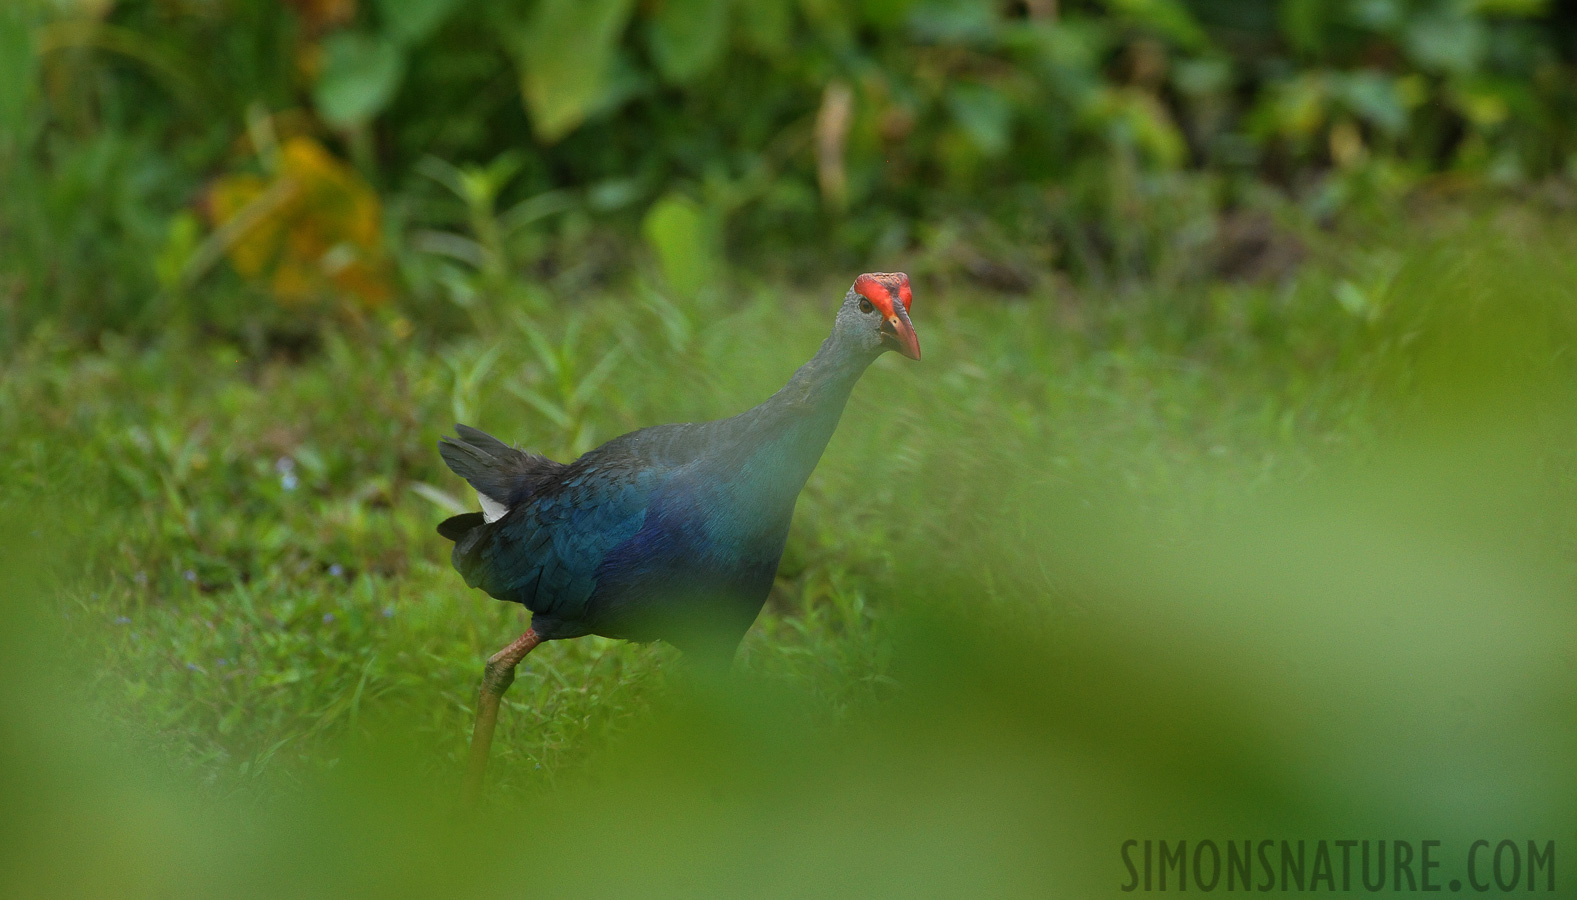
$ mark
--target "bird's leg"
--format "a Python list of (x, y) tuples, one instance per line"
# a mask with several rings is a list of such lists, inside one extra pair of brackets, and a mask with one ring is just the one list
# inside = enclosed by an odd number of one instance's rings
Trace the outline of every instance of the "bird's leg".
[(480, 689), (471, 745), (470, 757), (464, 784), (463, 802), (468, 806), (474, 806), (480, 794), (488, 759), (499, 706), (504, 693), (514, 681), (518, 663), (543, 640), (529, 628), (525, 633), (488, 659)]

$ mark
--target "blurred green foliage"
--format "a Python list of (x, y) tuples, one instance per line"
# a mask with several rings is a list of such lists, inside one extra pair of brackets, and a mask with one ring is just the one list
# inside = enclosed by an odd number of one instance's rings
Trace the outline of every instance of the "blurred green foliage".
[[(0, 691), (0, 888), (4, 896), (462, 896), (513, 885), (555, 896), (1106, 896), (1127, 878), (1116, 851), (1124, 838), (1577, 839), (1573, 670), (1577, 474), (1572, 302), (1573, 13), (1537, 0), (1025, 0), (1009, 3), (791, 0), (14, 0), (0, 4)], [(507, 696), (486, 811), (450, 814), (482, 659), (520, 631), (521, 611), (462, 588), (432, 525), (470, 500), (432, 451), (445, 425), (465, 420), (561, 460), (643, 424), (728, 416), (771, 393), (827, 332), (829, 304), (860, 268), (909, 270), (927, 360), (876, 364), (800, 502), (780, 576), (725, 688), (689, 671), (673, 650), (588, 638), (539, 649)]]
[[(1367, 212), (1387, 215), (1394, 201), (1421, 185), (1522, 185), (1568, 174), (1577, 142), (1570, 125), (1577, 100), (1571, 11), (1539, 0), (883, 0), (844, 3), (806, 0), (233, 0), (12, 0), (0, 17), (0, 343), (10, 348), (38, 322), (53, 318), (79, 333), (152, 330), (178, 320), (230, 333), (301, 320), (302, 310), (273, 311), (266, 278), (239, 278), (219, 261), (252, 219), (215, 216), (210, 194), (236, 177), (271, 176), (279, 142), (309, 138), (349, 161), (384, 201), (378, 225), (406, 313), (438, 329), (474, 289), (464, 245), (441, 237), (476, 219), (477, 196), (454, 196), (428, 175), (437, 167), (488, 174), (486, 208), (508, 224), (484, 243), (492, 270), (559, 285), (567, 295), (622, 276), (643, 239), (674, 288), (687, 293), (723, 278), (722, 260), (788, 278), (874, 264), (1009, 292), (1041, 290), (1061, 277), (1106, 284), (1142, 277), (1174, 282), (1244, 271), (1238, 213), (1258, 210), (1257, 232)], [(333, 277), (347, 254), (304, 238), (315, 265)], [(326, 310), (356, 292), (323, 277)]]
[(1575, 841), (1577, 710), (1569, 687), (1577, 643), (1577, 391), (1573, 232), (1555, 220), (1508, 207), (1491, 220), (1348, 250), (1342, 270), (1305, 265), (1283, 286), (1217, 285), (1188, 313), (1170, 291), (1097, 298), (1082, 306), (916, 294), (926, 361), (880, 360), (866, 376), (798, 508), (784, 566), (727, 684), (710, 683), (670, 649), (588, 638), (547, 645), (530, 656), (506, 701), (485, 809), (464, 815), (452, 807), (481, 660), (523, 627), (521, 611), (462, 587), (431, 528), (463, 495), (431, 449), (447, 422), (461, 418), (561, 458), (638, 424), (731, 414), (777, 387), (827, 332), (830, 307), (770, 292), (670, 300), (658, 291), (593, 294), (564, 316), (528, 315), (506, 298), (478, 298), (479, 333), (433, 347), (384, 323), (330, 329), (306, 360), (250, 357), (241, 345), (172, 334), (146, 345), (115, 337), (89, 353), (42, 332), (0, 371), (0, 543), (0, 621), (0, 892), (8, 896), (495, 896), (501, 883), (553, 896), (1110, 896), (1128, 879), (1117, 852), (1123, 839), (1444, 839), (1440, 882), (1463, 875), (1462, 850), (1479, 837)]

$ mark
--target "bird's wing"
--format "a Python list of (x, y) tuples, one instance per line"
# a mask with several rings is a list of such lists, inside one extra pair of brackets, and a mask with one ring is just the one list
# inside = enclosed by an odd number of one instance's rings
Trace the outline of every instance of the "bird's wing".
[(499, 599), (523, 603), (535, 613), (573, 622), (582, 614), (596, 585), (595, 574), (608, 553), (641, 530), (654, 491), (664, 482), (662, 470), (641, 464), (572, 466), (563, 477), (500, 520), (471, 530), (454, 548), (454, 564), (469, 584)]
[(486, 523), (499, 520), (513, 507), (528, 499), (542, 482), (561, 471), (565, 466), (545, 457), (511, 447), (480, 430), (461, 424), (456, 426), (457, 437), (439, 440), (439, 453), (450, 469), (465, 480), (477, 491)]

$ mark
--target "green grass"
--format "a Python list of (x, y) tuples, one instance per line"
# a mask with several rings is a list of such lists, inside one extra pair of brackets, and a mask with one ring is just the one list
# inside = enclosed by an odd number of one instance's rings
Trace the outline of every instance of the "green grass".
[[(1569, 700), (1575, 435), (1568, 264), (1560, 229), (1522, 231), (1496, 222), (1503, 235), (1452, 228), (1438, 241), (1340, 246), (1285, 284), (1024, 299), (920, 291), (913, 310), (925, 360), (882, 359), (865, 377), (799, 506), (778, 583), (737, 659), (735, 686), (719, 690), (670, 650), (591, 638), (548, 645), (530, 656), (505, 702), (491, 770), (493, 817), (457, 824), (441, 813), (458, 783), (481, 661), (525, 627), (523, 612), (464, 588), (433, 529), (462, 485), (441, 467), (433, 442), (457, 419), (562, 459), (639, 425), (729, 415), (772, 392), (823, 338), (840, 284), (801, 294), (748, 285), (725, 296), (676, 303), (639, 284), (560, 306), (495, 304), (486, 337), (433, 340), (393, 319), (327, 331), (302, 358), (270, 357), (193, 335), (82, 350), (42, 333), (6, 365), (0, 384), (0, 442), (11, 545), (50, 565), (40, 605), (5, 608), (4, 689), (24, 698), (12, 771), (38, 774), (18, 795), (52, 828), (84, 828), (130, 859), (212, 851), (211, 883), (150, 870), (134, 882), (149, 896), (223, 882), (263, 896), (306, 863), (344, 889), (464, 893), (527, 869), (547, 893), (579, 893), (590, 876), (606, 896), (727, 894), (745, 879), (763, 894), (924, 895), (1095, 895), (1126, 879), (1115, 848), (1124, 837), (1441, 837), (1457, 846), (1502, 833), (1568, 840), (1576, 716)], [(99, 830), (89, 810), (105, 805), (153, 830)], [(18, 878), (53, 878), (42, 849)]]
[[(522, 611), (464, 588), (432, 526), (446, 514), (427, 485), (471, 505), (473, 498), (439, 463), (433, 444), (454, 420), (468, 422), (563, 460), (636, 426), (726, 416), (767, 396), (815, 349), (827, 329), (835, 286), (811, 296), (786, 296), (763, 288), (746, 299), (681, 307), (645, 291), (595, 298), (572, 310), (567, 327), (541, 327), (517, 310), (496, 310), (505, 325), (495, 338), (436, 345), (382, 326), (328, 333), (320, 351), (301, 361), (247, 357), (234, 346), (177, 337), (146, 347), (112, 341), (85, 354), (40, 338), (9, 366), (0, 396), (4, 457), (24, 480), (63, 475), (93, 524), (82, 546), (92, 575), (72, 583), (71, 641), (97, 655), (92, 688), (120, 718), (151, 728), (161, 749), (227, 787), (272, 771), (319, 767), (334, 759), (336, 740), (366, 717), (398, 712), (415, 723), (440, 772), (462, 754), (480, 661), (526, 626)], [(740, 655), (742, 670), (808, 688), (835, 714), (881, 696), (890, 682), (882, 581), (908, 563), (894, 549), (930, 515), (965, 515), (969, 484), (950, 477), (907, 493), (945, 455), (989, 432), (996, 449), (976, 460), (954, 460), (970, 478), (1014, 448), (1031, 448), (1051, 465), (1032, 479), (1097, 478), (1125, 483), (1137, 497), (1165, 495), (1201, 478), (1246, 477), (1248, 483), (1309, 468), (1311, 452), (1350, 433), (1334, 403), (1308, 402), (1321, 387), (1307, 371), (1264, 365), (1272, 351), (1220, 349), (1252, 337), (1209, 322), (1210, 340), (1166, 348), (1131, 332), (1172, 298), (1083, 299), (1084, 327), (1068, 329), (1064, 299), (1005, 303), (981, 296), (924, 296), (915, 308), (927, 358), (920, 365), (884, 358), (866, 377), (800, 506), (778, 586)], [(495, 768), (505, 784), (550, 779), (645, 710), (677, 658), (670, 649), (591, 639), (552, 645), (534, 655), (508, 697)], [(1211, 300), (1232, 319), (1263, 306), (1335, 303), (1318, 290), (1219, 289)]]

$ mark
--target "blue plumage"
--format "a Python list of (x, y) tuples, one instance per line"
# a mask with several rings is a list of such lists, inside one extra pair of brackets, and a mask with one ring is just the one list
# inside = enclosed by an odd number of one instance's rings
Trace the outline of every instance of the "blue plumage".
[[(594, 634), (640, 641), (664, 639), (688, 651), (729, 656), (764, 604), (785, 544), (795, 499), (820, 457), (862, 372), (883, 350), (895, 348), (919, 357), (905, 310), (896, 303), (901, 276), (876, 276), (881, 290), (862, 285), (866, 275), (845, 298), (831, 337), (783, 388), (759, 406), (733, 417), (713, 422), (657, 426), (622, 435), (566, 465), (525, 453), (469, 427), (457, 426), (458, 437), (441, 441), (440, 451), (451, 468), (476, 488), (487, 511), (450, 518), (438, 530), (455, 541), (452, 561), (467, 583), (501, 600), (521, 603), (533, 612), (532, 630), (542, 641)], [(907, 279), (901, 280), (904, 301), (908, 298)]]

